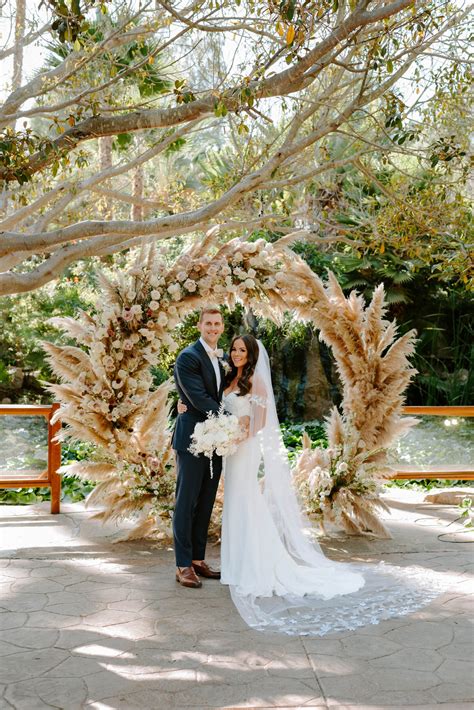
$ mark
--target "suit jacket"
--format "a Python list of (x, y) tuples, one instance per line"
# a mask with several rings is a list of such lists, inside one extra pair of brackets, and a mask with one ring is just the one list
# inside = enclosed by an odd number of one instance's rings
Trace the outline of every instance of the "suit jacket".
[(196, 423), (205, 421), (208, 412), (218, 412), (224, 387), (224, 372), (222, 367), (219, 363), (221, 374), (221, 386), (217, 388), (216, 376), (211, 360), (199, 340), (184, 349), (177, 358), (174, 369), (174, 378), (181, 401), (187, 406), (187, 412), (178, 415), (173, 433), (172, 446), (176, 451), (187, 451), (191, 443), (191, 439)]

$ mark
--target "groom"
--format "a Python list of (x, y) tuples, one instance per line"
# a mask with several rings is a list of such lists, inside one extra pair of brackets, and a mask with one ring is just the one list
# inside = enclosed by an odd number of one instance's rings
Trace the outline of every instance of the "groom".
[(174, 370), (175, 383), (181, 400), (188, 408), (184, 414), (178, 414), (172, 440), (172, 446), (176, 453), (177, 469), (176, 498), (173, 519), (174, 544), (177, 568), (176, 579), (182, 586), (196, 588), (203, 586), (198, 576), (214, 579), (220, 579), (220, 572), (209, 567), (205, 561), (205, 552), (209, 523), (222, 469), (222, 458), (215, 455), (213, 459), (213, 478), (210, 474), (210, 460), (203, 455), (195, 456), (188, 451), (196, 424), (205, 420), (208, 412), (218, 412), (224, 387), (224, 371), (219, 359), (223, 352), (217, 349), (217, 343), (224, 330), (222, 314), (217, 307), (204, 307), (201, 313), (197, 327), (201, 334), (199, 340), (182, 351), (177, 358)]

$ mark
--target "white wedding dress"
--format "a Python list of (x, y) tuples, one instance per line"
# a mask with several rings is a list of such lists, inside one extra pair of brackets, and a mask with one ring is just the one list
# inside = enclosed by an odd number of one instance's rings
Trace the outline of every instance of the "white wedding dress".
[(413, 567), (400, 568), (381, 563), (360, 565), (336, 562), (327, 558), (312, 537), (310, 523), (301, 512), (293, 486), (286, 451), (283, 446), (276, 413), (267, 353), (259, 342), (260, 353), (254, 376), (252, 393), (242, 396), (235, 392), (224, 395), (225, 409), (237, 417), (250, 417), (250, 437), (239, 445), (237, 452), (224, 461), (224, 500), (221, 547), (221, 582), (229, 586), (232, 598), (239, 612), (248, 625), (259, 630), (279, 631), (291, 634), (320, 635), (351, 629), (409, 613), (428, 603), (447, 587), (446, 579), (430, 570)]

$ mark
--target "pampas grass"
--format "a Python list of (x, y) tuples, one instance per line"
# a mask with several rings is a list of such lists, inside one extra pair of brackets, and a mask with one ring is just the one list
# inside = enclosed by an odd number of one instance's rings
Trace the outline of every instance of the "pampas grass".
[[(98, 273), (99, 292), (94, 316), (81, 312), (77, 318), (56, 318), (51, 322), (76, 340), (78, 346), (43, 344), (52, 370), (61, 383), (48, 386), (61, 404), (59, 415), (65, 426), (59, 437), (92, 442), (96, 447), (96, 460), (73, 463), (62, 469), (98, 483), (87, 502), (102, 508), (95, 516), (105, 521), (133, 518), (137, 525), (124, 536), (129, 539), (151, 534), (169, 537), (174, 490), (174, 458), (170, 450), (169, 399), (172, 383), (165, 382), (153, 392), (150, 366), (158, 364), (161, 350), (177, 348), (171, 333), (187, 314), (206, 302), (221, 303), (232, 308), (238, 300), (258, 314), (279, 322), (288, 310), (319, 328), (321, 338), (332, 348), (343, 387), (342, 414), (334, 409), (327, 422), (329, 449), (312, 449), (309, 437), (295, 468), (295, 480), (309, 513), (340, 523), (347, 531), (359, 534), (387, 534), (376, 515), (381, 506), (379, 485), (385, 473), (386, 447), (414, 421), (400, 420), (403, 393), (413, 373), (408, 361), (414, 345), (413, 332), (397, 339), (396, 326), (384, 320), (385, 306), (383, 286), (377, 288), (369, 306), (354, 292), (347, 299), (331, 272), (326, 286), (289, 247), (291, 240), (284, 238), (271, 245), (262, 239), (250, 243), (238, 238), (217, 246), (218, 230), (211, 230), (201, 242), (196, 242), (169, 267), (157, 257), (155, 247), (139, 250), (135, 264), (125, 273), (118, 273), (112, 278)], [(218, 535), (222, 494), (220, 490), (211, 527), (214, 534)]]

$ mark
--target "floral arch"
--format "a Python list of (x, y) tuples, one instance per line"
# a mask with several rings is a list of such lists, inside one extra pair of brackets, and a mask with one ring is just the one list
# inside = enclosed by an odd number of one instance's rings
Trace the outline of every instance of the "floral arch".
[(353, 291), (347, 299), (331, 272), (326, 286), (289, 247), (292, 240), (286, 237), (274, 243), (235, 239), (218, 248), (214, 231), (169, 266), (157, 257), (154, 248), (142, 249), (132, 269), (110, 280), (100, 273), (96, 315), (82, 314), (77, 318), (55, 318), (52, 323), (74, 338), (78, 346), (44, 344), (52, 369), (62, 382), (48, 387), (61, 403), (59, 416), (65, 424), (61, 437), (91, 442), (96, 446), (95, 460), (75, 462), (66, 471), (97, 483), (87, 502), (103, 504), (103, 510), (96, 516), (104, 520), (135, 517), (137, 525), (125, 538), (141, 537), (158, 531), (167, 536), (174, 493), (174, 462), (170, 447), (168, 395), (173, 386), (168, 380), (152, 392), (151, 365), (158, 364), (162, 347), (175, 348), (172, 332), (186, 315), (208, 301), (233, 307), (238, 300), (256, 313), (278, 322), (288, 309), (300, 319), (312, 323), (320, 330), (320, 336), (333, 350), (343, 387), (342, 415), (334, 408), (327, 422), (329, 447), (312, 449), (309, 439), (296, 465), (295, 480), (308, 511), (323, 522), (325, 518), (335, 520), (348, 532), (388, 535), (377, 517), (377, 508), (382, 505), (378, 489), (387, 472), (386, 447), (414, 421), (401, 417), (403, 393), (413, 373), (408, 361), (414, 345), (414, 332), (398, 338), (395, 324), (384, 320), (384, 286), (378, 286), (369, 305)]

